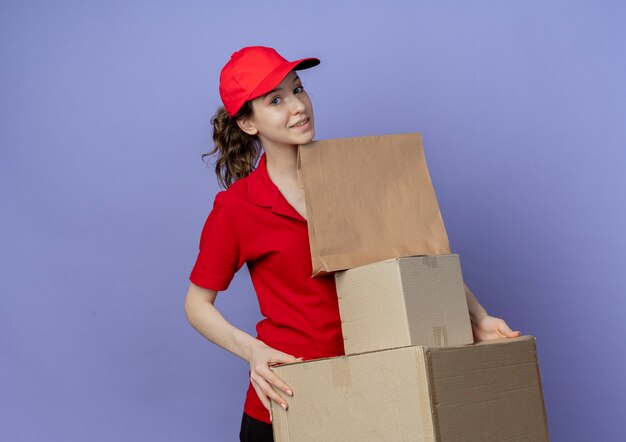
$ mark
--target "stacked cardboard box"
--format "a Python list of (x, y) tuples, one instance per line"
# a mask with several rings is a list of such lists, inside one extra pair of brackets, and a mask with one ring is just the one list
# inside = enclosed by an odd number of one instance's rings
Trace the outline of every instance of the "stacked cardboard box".
[(274, 372), (295, 390), (287, 411), (272, 405), (275, 441), (495, 441), (510, 440), (535, 442), (549, 440), (534, 336), (494, 340), (473, 344), (471, 329), (458, 255), (442, 255), (396, 258), (337, 273), (336, 278), (346, 356), (303, 362), (275, 367)]
[(437, 346), (453, 346), (473, 343), (472, 331), (458, 254), (433, 256), (400, 257), (335, 273), (345, 351), (349, 354), (412, 345)]
[[(294, 389), (294, 397), (288, 398), (289, 406), (287, 412), (272, 402), (274, 438), (277, 442), (336, 441), (544, 441), (549, 439), (534, 337), (528, 336), (474, 343), (459, 258), (452, 253), (424, 256), (401, 256), (351, 267), (335, 273), (346, 355), (272, 367), (273, 371)], [(310, 188), (307, 192), (307, 213), (316, 213), (316, 207), (309, 211)], [(357, 259), (360, 263), (364, 258), (361, 252)], [(314, 254), (319, 245), (312, 246)], [(318, 218), (317, 232), (321, 231)]]

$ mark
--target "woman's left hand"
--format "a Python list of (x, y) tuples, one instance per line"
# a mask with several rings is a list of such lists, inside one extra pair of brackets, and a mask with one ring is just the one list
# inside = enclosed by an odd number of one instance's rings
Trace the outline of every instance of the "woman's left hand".
[(490, 316), (485, 316), (476, 322), (472, 322), (473, 335), (476, 342), (492, 339), (503, 338), (511, 338), (521, 336), (521, 331), (512, 331), (505, 321), (502, 319)]

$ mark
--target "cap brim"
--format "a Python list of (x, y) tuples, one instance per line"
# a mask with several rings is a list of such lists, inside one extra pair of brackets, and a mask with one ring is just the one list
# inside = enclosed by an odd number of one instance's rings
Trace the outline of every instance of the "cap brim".
[(307, 59), (303, 59), (295, 61), (296, 65), (293, 69), (296, 70), (300, 70), (307, 69), (313, 67), (314, 67), (320, 64), (320, 60), (317, 58), (305, 58)]
[(283, 64), (270, 73), (265, 78), (249, 95), (246, 100), (247, 101), (257, 98), (271, 91), (285, 78), (290, 71), (295, 70), (304, 70), (316, 66), (320, 64), (320, 60), (316, 58), (306, 58)]

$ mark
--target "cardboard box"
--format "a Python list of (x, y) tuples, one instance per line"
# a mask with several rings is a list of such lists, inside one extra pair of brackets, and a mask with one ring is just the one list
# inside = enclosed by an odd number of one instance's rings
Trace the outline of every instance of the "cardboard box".
[(348, 354), (413, 345), (421, 345), (434, 347), (473, 344), (472, 330), (458, 255), (447, 255), (406, 257), (391, 259), (336, 273), (335, 277), (343, 332), (345, 353)]
[(415, 441), (502, 441), (507, 440), (541, 442), (549, 439), (534, 337), (524, 337), (494, 340), (467, 346), (440, 348), (414, 346), (277, 366), (271, 369), (293, 389), (294, 396), (287, 399), (290, 407), (286, 411), (272, 401), (274, 439), (278, 442)]

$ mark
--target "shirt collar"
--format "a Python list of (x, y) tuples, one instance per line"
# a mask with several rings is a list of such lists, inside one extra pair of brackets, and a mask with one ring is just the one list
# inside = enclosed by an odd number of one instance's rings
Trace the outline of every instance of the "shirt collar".
[(291, 205), (284, 197), (276, 185), (271, 180), (267, 172), (266, 159), (266, 155), (264, 151), (259, 161), (257, 168), (248, 175), (248, 197), (250, 202), (263, 207), (271, 207), (273, 212), (293, 218), (302, 221), (306, 221)]

